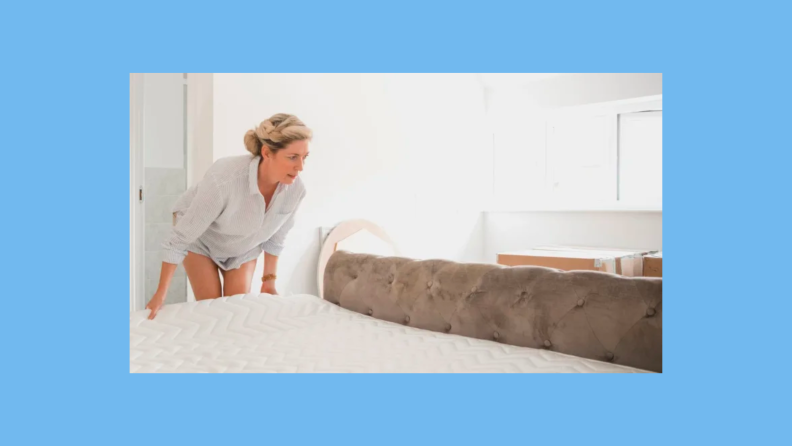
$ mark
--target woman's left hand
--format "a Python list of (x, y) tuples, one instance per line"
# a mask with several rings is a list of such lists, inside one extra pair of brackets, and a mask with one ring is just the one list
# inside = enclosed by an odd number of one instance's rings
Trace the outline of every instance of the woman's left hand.
[(274, 282), (270, 281), (266, 281), (262, 283), (261, 292), (262, 293), (267, 293), (272, 295), (276, 295), (278, 294), (275, 288), (275, 286)]

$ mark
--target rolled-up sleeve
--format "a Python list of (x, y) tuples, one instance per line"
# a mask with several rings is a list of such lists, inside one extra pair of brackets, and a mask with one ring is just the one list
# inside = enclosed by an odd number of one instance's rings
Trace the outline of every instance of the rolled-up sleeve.
[(202, 235), (221, 213), (225, 205), (225, 201), (221, 189), (212, 176), (207, 175), (196, 187), (196, 193), (190, 205), (179, 219), (162, 245), (162, 262), (177, 264), (181, 263), (187, 254), (187, 247)]
[(286, 238), (294, 225), (295, 214), (296, 214), (306, 194), (305, 190), (303, 190), (298, 201), (298, 203), (294, 210), (276, 233), (261, 245), (263, 251), (274, 256), (279, 256), (284, 249)]

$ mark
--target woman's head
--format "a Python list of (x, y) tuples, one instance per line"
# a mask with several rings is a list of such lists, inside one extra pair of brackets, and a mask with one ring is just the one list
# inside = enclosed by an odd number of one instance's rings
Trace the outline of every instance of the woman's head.
[(246, 148), (255, 156), (261, 156), (263, 162), (267, 163), (266, 169), (269, 178), (276, 182), (291, 184), (302, 170), (305, 159), (308, 154), (308, 144), (312, 137), (312, 131), (294, 115), (280, 113), (274, 115), (260, 124), (255, 130), (251, 130), (246, 133), (244, 139)]

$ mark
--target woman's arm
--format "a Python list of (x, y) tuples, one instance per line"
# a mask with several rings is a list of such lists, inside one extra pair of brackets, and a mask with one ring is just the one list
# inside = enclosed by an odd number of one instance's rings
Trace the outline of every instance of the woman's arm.
[(180, 264), (187, 255), (187, 247), (193, 242), (200, 237), (222, 212), (225, 205), (225, 198), (223, 193), (212, 176), (208, 174), (197, 186), (196, 193), (189, 207), (178, 220), (168, 236), (162, 245), (163, 251), (163, 261), (175, 265)]
[[(277, 263), (279, 257), (266, 252), (264, 254), (264, 266), (263, 277), (265, 278), (269, 275), (273, 275), (273, 276), (277, 274)], [(277, 292), (275, 288), (275, 280), (274, 278), (270, 280), (263, 280), (262, 283), (261, 292), (276, 295)]]
[[(284, 248), (285, 241), (295, 222), (295, 215), (307, 193), (303, 189), (294, 210), (280, 228), (270, 238), (261, 245), (264, 252), (264, 269), (263, 276), (270, 274), (276, 274), (278, 258)], [(269, 280), (267, 281), (262, 281), (261, 293), (278, 294), (275, 290), (275, 280)]]
[(284, 248), (286, 238), (293, 227), (295, 223), (295, 216), (306, 194), (304, 190), (302, 193), (294, 210), (278, 230), (267, 240), (261, 245), (263, 250), (268, 254), (270, 254), (275, 257), (279, 256)]
[(163, 259), (158, 289), (145, 308), (152, 310), (148, 319), (153, 319), (164, 302), (173, 276), (177, 267), (187, 255), (187, 247), (205, 232), (208, 227), (222, 212), (225, 202), (223, 194), (212, 176), (208, 175), (197, 185), (196, 193), (189, 207), (174, 225), (169, 236), (162, 244), (163, 252)]
[(151, 310), (149, 317), (149, 319), (153, 319), (161, 307), (165, 300), (170, 283), (177, 267), (177, 265), (165, 262), (163, 262), (162, 265), (159, 285), (157, 290), (152, 298), (147, 305), (146, 308)]

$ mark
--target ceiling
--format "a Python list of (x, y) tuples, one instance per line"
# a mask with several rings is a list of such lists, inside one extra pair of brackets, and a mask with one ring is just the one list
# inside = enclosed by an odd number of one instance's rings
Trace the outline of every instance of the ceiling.
[(532, 82), (566, 75), (567, 73), (481, 73), (479, 76), (485, 88), (492, 89), (511, 88), (524, 86)]

